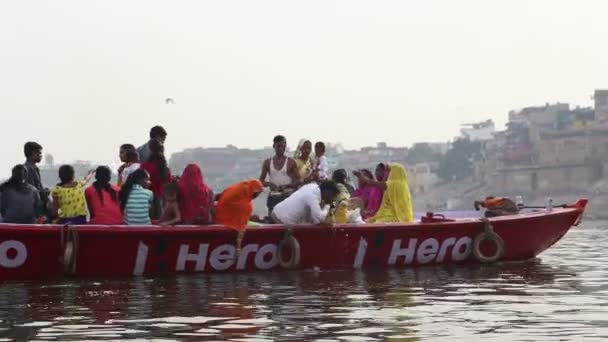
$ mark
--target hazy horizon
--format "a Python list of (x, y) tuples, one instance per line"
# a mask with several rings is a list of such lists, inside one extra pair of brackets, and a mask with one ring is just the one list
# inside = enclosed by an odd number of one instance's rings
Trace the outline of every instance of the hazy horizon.
[[(589, 107), (594, 88), (608, 88), (608, 70), (605, 63), (608, 2), (542, 0), (532, 1), (432, 0), (420, 2), (390, 1), (160, 1), (13, 1), (0, 2), (0, 111), (2, 118), (0, 177), (8, 175), (12, 165), (23, 161), (23, 142), (36, 139), (58, 161), (87, 160), (116, 163), (118, 145), (128, 142), (138, 145), (146, 141), (150, 126), (161, 124), (168, 130), (167, 154), (191, 147), (214, 147), (232, 144), (241, 147), (259, 148), (270, 145), (274, 134), (285, 134), (293, 146), (301, 138), (338, 142), (349, 148), (373, 145), (381, 140), (395, 146), (408, 146), (417, 141), (447, 141), (458, 135), (461, 123), (493, 119), (501, 128), (509, 110), (559, 101)], [(174, 98), (175, 104), (165, 104), (165, 98)]]

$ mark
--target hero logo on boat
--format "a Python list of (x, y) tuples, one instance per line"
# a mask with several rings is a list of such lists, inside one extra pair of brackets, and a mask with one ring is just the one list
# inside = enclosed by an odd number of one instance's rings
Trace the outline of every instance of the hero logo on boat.
[(8, 240), (0, 243), (0, 266), (6, 268), (17, 268), (23, 265), (27, 259), (28, 252), (26, 246), (22, 242), (15, 240)]
[(393, 243), (388, 261), (388, 265), (395, 265), (399, 259), (404, 259), (403, 264), (411, 264), (415, 261), (420, 264), (426, 264), (434, 261), (438, 263), (444, 262), (447, 255), (453, 261), (463, 261), (472, 253), (472, 239), (469, 237), (462, 237), (458, 239), (454, 238), (449, 238), (444, 240), (440, 243), (436, 238), (428, 238), (422, 241), (418, 245), (418, 239), (414, 238), (409, 239), (407, 245), (404, 245), (401, 239), (396, 239)]
[[(248, 244), (243, 247), (237, 258), (236, 247), (230, 244), (222, 244), (210, 250), (209, 244), (201, 243), (196, 247), (192, 247), (188, 244), (181, 244), (179, 250), (175, 269), (179, 272), (187, 270), (186, 268), (201, 272), (204, 271), (208, 263), (211, 268), (218, 271), (222, 271), (227, 270), (235, 265), (237, 270), (245, 270), (248, 262), (252, 257), (256, 268), (262, 270), (270, 269), (279, 265), (279, 261), (277, 255), (278, 246), (275, 244), (267, 244), (263, 245), (255, 244)], [(134, 275), (143, 275), (148, 253), (148, 246), (140, 241), (138, 248), (134, 271)]]
[[(405, 265), (416, 263), (423, 264), (434, 262), (439, 263), (446, 261), (462, 261), (468, 258), (472, 252), (472, 239), (468, 236), (457, 238), (448, 238), (440, 242), (440, 241), (434, 238), (428, 238), (421, 241), (416, 238), (411, 238), (406, 240), (400, 239), (393, 240), (387, 262), (388, 265), (394, 265), (398, 264)], [(360, 238), (355, 258), (353, 264), (353, 268), (361, 268), (366, 257), (368, 243), (364, 238)]]

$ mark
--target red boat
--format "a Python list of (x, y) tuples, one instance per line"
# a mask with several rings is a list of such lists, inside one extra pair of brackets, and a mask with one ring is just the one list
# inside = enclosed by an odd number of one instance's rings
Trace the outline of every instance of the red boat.
[(147, 226), (72, 226), (0, 224), (0, 280), (9, 280), (59, 277), (67, 274), (78, 277), (153, 276), (179, 273), (257, 271), (285, 268), (290, 269), (325, 269), (404, 267), (424, 265), (525, 260), (536, 256), (557, 242), (567, 231), (581, 220), (587, 201), (579, 200), (575, 205), (489, 219), (446, 219), (430, 213), (416, 224), (391, 224), (341, 225), (330, 228), (314, 226), (292, 226), (271, 225), (249, 228), (237, 249), (237, 231), (219, 226), (187, 226), (169, 227)]

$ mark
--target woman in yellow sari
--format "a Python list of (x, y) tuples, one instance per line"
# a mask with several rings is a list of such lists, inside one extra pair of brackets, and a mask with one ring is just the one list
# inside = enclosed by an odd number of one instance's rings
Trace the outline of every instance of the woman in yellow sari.
[(294, 154), (294, 159), (296, 163), (300, 176), (301, 181), (305, 183), (309, 181), (311, 177), (312, 171), (312, 158), (310, 157), (312, 150), (312, 143), (310, 140), (302, 139), (299, 144)]
[(361, 182), (371, 185), (380, 187), (384, 192), (382, 203), (376, 215), (368, 220), (369, 223), (407, 223), (414, 222), (412, 201), (406, 171), (403, 165), (396, 163), (389, 165), (389, 173), (387, 181), (375, 181), (368, 178), (361, 174), (357, 174)]

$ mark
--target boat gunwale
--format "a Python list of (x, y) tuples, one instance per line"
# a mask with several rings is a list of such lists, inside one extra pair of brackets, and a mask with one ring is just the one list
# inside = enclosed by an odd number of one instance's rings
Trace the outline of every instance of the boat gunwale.
[[(447, 228), (469, 224), (481, 223), (481, 218), (459, 218), (452, 221), (431, 222), (425, 223), (420, 222), (410, 223), (384, 223), (362, 224), (341, 224), (335, 225), (331, 228), (327, 228), (317, 225), (295, 225), (273, 224), (247, 227), (247, 232), (267, 232), (284, 231), (288, 229), (294, 229), (300, 231), (304, 231), (324, 229), (357, 230), (371, 229), (396, 230), (441, 227)], [(198, 226), (194, 225), (163, 226), (153, 225), (139, 226), (117, 225), (73, 225), (80, 232), (84, 233), (115, 234), (122, 234), (145, 233), (150, 236), (159, 234), (176, 235), (198, 233), (218, 233), (237, 232), (227, 226), (217, 225)], [(513, 215), (489, 218), (490, 223), (508, 224), (517, 221), (533, 221), (560, 216), (567, 216), (577, 212), (582, 214), (583, 209), (575, 207), (568, 208), (556, 208), (549, 212), (543, 210)], [(0, 223), (0, 233), (34, 233), (42, 235), (55, 234), (65, 229), (65, 225), (31, 225)]]

